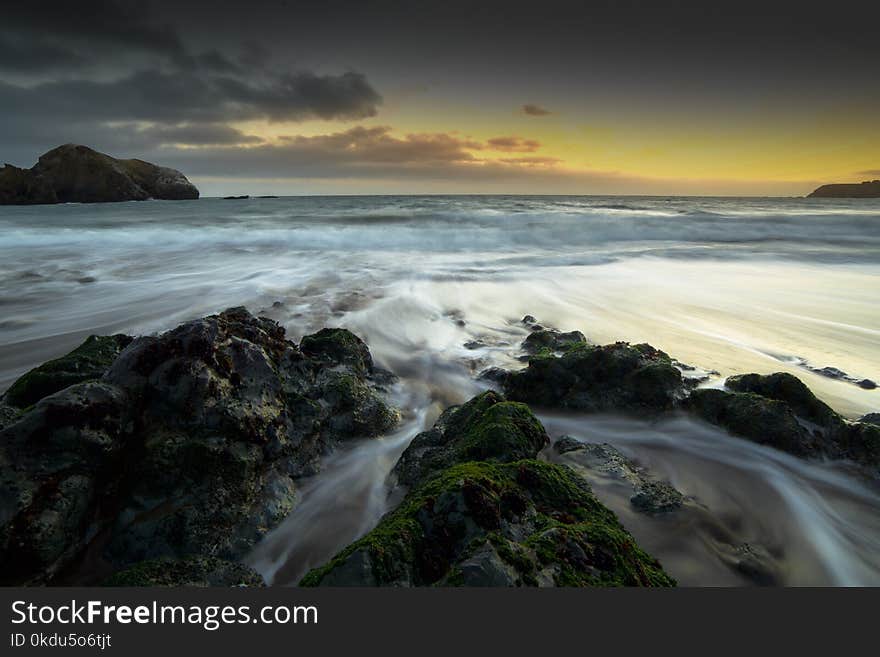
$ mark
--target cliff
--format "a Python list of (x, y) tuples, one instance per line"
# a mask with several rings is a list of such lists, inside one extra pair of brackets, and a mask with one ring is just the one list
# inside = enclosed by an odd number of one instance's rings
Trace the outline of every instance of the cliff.
[(821, 186), (807, 196), (810, 198), (880, 198), (880, 180), (873, 180), (860, 183), (846, 184), (829, 184)]
[(80, 145), (66, 144), (43, 154), (32, 169), (23, 169), (6, 164), (0, 171), (0, 204), (45, 204), (75, 202), (87, 203), (155, 199), (178, 200), (199, 198), (198, 189), (179, 171), (135, 159), (117, 159)]

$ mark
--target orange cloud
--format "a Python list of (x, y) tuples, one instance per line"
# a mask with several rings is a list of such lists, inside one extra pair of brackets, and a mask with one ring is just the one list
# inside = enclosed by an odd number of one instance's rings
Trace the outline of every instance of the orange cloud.
[(534, 152), (541, 146), (540, 142), (530, 139), (525, 139), (515, 136), (504, 136), (489, 139), (487, 143), (493, 150), (507, 152)]

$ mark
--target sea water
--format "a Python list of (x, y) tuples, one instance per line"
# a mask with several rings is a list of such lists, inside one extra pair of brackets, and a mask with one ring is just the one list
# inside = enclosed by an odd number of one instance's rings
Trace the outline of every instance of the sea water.
[[(91, 333), (154, 333), (237, 304), (281, 322), (293, 340), (324, 326), (346, 326), (366, 339), (377, 362), (401, 377), (393, 393), (405, 416), (398, 432), (329, 456), (322, 475), (302, 483), (301, 504), (257, 549), (249, 560), (276, 584), (289, 584), (375, 524), (388, 507), (386, 475), (413, 435), (431, 424), (445, 406), (464, 401), (487, 386), (476, 375), (488, 366), (519, 367), (517, 347), (529, 330), (518, 321), (529, 313), (544, 325), (583, 332), (592, 342), (648, 342), (683, 362), (714, 373), (709, 386), (734, 373), (788, 371), (800, 377), (821, 398), (850, 419), (880, 409), (880, 392), (815, 372), (834, 366), (856, 381), (880, 379), (880, 200), (677, 198), (673, 197), (391, 196), (385, 197), (310, 197), (14, 207), (0, 209), (0, 391), (33, 365), (67, 352)], [(551, 434), (612, 443), (721, 518), (741, 542), (772, 546), (787, 584), (880, 584), (880, 492), (837, 465), (808, 463), (730, 436), (686, 417), (649, 422), (627, 418), (547, 415), (543, 418)], [(610, 489), (595, 489), (639, 539), (684, 584), (742, 584), (744, 580), (714, 558), (713, 531), (636, 514)]]

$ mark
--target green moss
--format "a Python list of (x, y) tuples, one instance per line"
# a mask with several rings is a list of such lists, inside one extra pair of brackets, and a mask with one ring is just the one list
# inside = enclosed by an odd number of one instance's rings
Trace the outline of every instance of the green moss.
[(736, 392), (753, 393), (769, 399), (785, 402), (795, 414), (823, 427), (832, 428), (839, 426), (842, 422), (842, 418), (827, 405), (819, 400), (800, 379), (788, 373), (778, 372), (770, 375), (747, 374), (729, 377), (725, 383), (727, 387)]
[(123, 348), (131, 341), (130, 337), (122, 335), (104, 336), (91, 335), (80, 346), (64, 356), (48, 361), (26, 373), (10, 386), (5, 397), (8, 404), (21, 408), (29, 407), (45, 397), (75, 384), (100, 378), (113, 362)]
[(809, 455), (814, 448), (814, 438), (798, 421), (786, 403), (777, 400), (769, 399), (754, 393), (734, 393), (713, 389), (696, 389), (685, 403), (687, 408), (709, 422), (716, 424), (735, 434), (761, 444), (766, 444), (799, 455)]
[[(537, 569), (547, 569), (559, 585), (674, 585), (657, 562), (638, 547), (611, 511), (600, 504), (580, 478), (567, 467), (531, 460), (508, 463), (466, 462), (444, 470), (410, 493), (396, 510), (387, 515), (373, 531), (344, 550), (326, 565), (307, 574), (300, 585), (317, 586), (329, 579), (333, 584), (364, 583), (339, 581), (330, 575), (342, 572), (352, 555), (366, 555), (374, 584), (383, 585), (404, 581), (414, 585), (455, 584), (457, 567), (469, 554), (476, 543), (490, 541), (503, 560), (513, 566), (525, 584), (537, 585)], [(505, 512), (505, 499), (520, 498), (524, 507), (504, 525), (498, 521)], [(521, 531), (533, 532), (523, 540), (515, 540), (515, 534), (505, 535), (502, 527), (517, 523)]]
[(508, 462), (526, 458), (533, 458), (550, 440), (540, 422), (526, 405), (516, 402), (508, 402), (499, 394), (493, 391), (487, 391), (475, 397), (464, 405), (450, 409), (442, 416), (433, 430), (417, 436), (401, 458), (397, 471), (404, 485), (414, 485), (439, 470), (454, 464), (470, 461)]
[(545, 350), (539, 350), (526, 369), (512, 374), (505, 380), (505, 391), (510, 399), (553, 408), (569, 408), (590, 412), (658, 412), (669, 410), (683, 390), (681, 374), (665, 353), (645, 344), (633, 346), (622, 342), (601, 346), (579, 342), (565, 347), (558, 356)]

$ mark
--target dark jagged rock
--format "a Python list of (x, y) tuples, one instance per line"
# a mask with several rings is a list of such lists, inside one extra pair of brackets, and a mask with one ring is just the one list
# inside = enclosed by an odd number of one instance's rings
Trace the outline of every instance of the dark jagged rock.
[(586, 337), (580, 331), (562, 332), (552, 329), (542, 329), (531, 332), (522, 343), (523, 350), (530, 353), (551, 353), (565, 350), (577, 345), (587, 343)]
[(348, 331), (335, 330), (331, 341), (323, 333), (317, 341), (328, 347), (312, 358), (286, 339), (284, 329), (270, 319), (254, 317), (241, 307), (188, 323), (157, 337), (140, 337), (127, 346), (99, 380), (77, 383), (42, 399), (0, 431), (0, 555), (3, 583), (48, 583), (63, 569), (70, 571), (80, 559), (100, 560), (112, 570), (139, 561), (163, 557), (211, 556), (238, 559), (268, 530), (289, 513), (296, 500), (295, 478), (315, 472), (319, 457), (346, 439), (378, 435), (394, 426), (398, 415), (382, 401), (364, 363), (372, 363), (365, 345)]
[(779, 372), (767, 375), (747, 374), (729, 377), (725, 382), (726, 387), (736, 392), (753, 393), (786, 403), (796, 415), (817, 425), (826, 426), (839, 421), (839, 416), (826, 404), (818, 399), (800, 379), (788, 373)]
[(8, 165), (0, 170), (0, 204), (47, 204), (73, 202), (85, 203), (142, 200), (151, 198), (173, 200), (198, 199), (199, 192), (182, 173), (173, 169), (162, 167), (137, 159), (117, 159), (80, 145), (66, 144), (43, 154), (32, 169), (22, 169)]
[(609, 345), (595, 346), (578, 343), (571, 347), (561, 356), (545, 354), (530, 358), (528, 367), (520, 371), (511, 373), (503, 382), (505, 393), (511, 400), (520, 401), (538, 406), (593, 412), (655, 413), (671, 409), (675, 401), (684, 394), (685, 389), (680, 371), (673, 365), (668, 355), (646, 344), (632, 345), (622, 342)]
[(554, 449), (560, 454), (567, 455), (566, 459), (578, 470), (583, 468), (628, 484), (632, 493), (630, 501), (635, 509), (645, 514), (657, 514), (676, 510), (682, 507), (684, 495), (667, 482), (658, 479), (639, 467), (610, 444), (585, 443), (568, 436), (563, 436), (554, 443)]
[(51, 360), (31, 370), (14, 382), (4, 395), (4, 401), (13, 407), (24, 408), (30, 406), (45, 397), (76, 383), (101, 378), (118, 355), (133, 339), (125, 335), (101, 336), (91, 335), (81, 345), (68, 354), (57, 359)]
[(245, 564), (227, 561), (213, 557), (196, 556), (183, 559), (159, 559), (140, 562), (115, 573), (103, 582), (103, 586), (126, 587), (140, 586), (161, 587), (212, 587), (217, 586), (264, 587), (265, 583), (261, 575)]
[(828, 184), (821, 186), (808, 195), (808, 198), (880, 198), (880, 180), (874, 180), (850, 184)]
[(534, 460), (546, 439), (544, 429), (524, 405), (510, 403), (491, 391), (445, 413), (434, 428), (412, 442), (396, 469), (399, 478), (413, 486), (398, 507), (382, 519), (374, 530), (339, 553), (328, 564), (305, 575), (302, 586), (615, 586), (630, 585), (667, 586), (675, 584), (656, 560), (641, 550), (612, 512), (596, 500), (587, 483), (567, 467)]
[(726, 384), (733, 392), (711, 389), (697, 389), (683, 403), (683, 407), (708, 421), (723, 427), (732, 433), (761, 444), (766, 444), (802, 457), (817, 458), (846, 459), (874, 469), (880, 467), (880, 427), (864, 422), (849, 422), (815, 397), (808, 387), (795, 377), (787, 373), (777, 373), (769, 375), (748, 374), (728, 378)]

